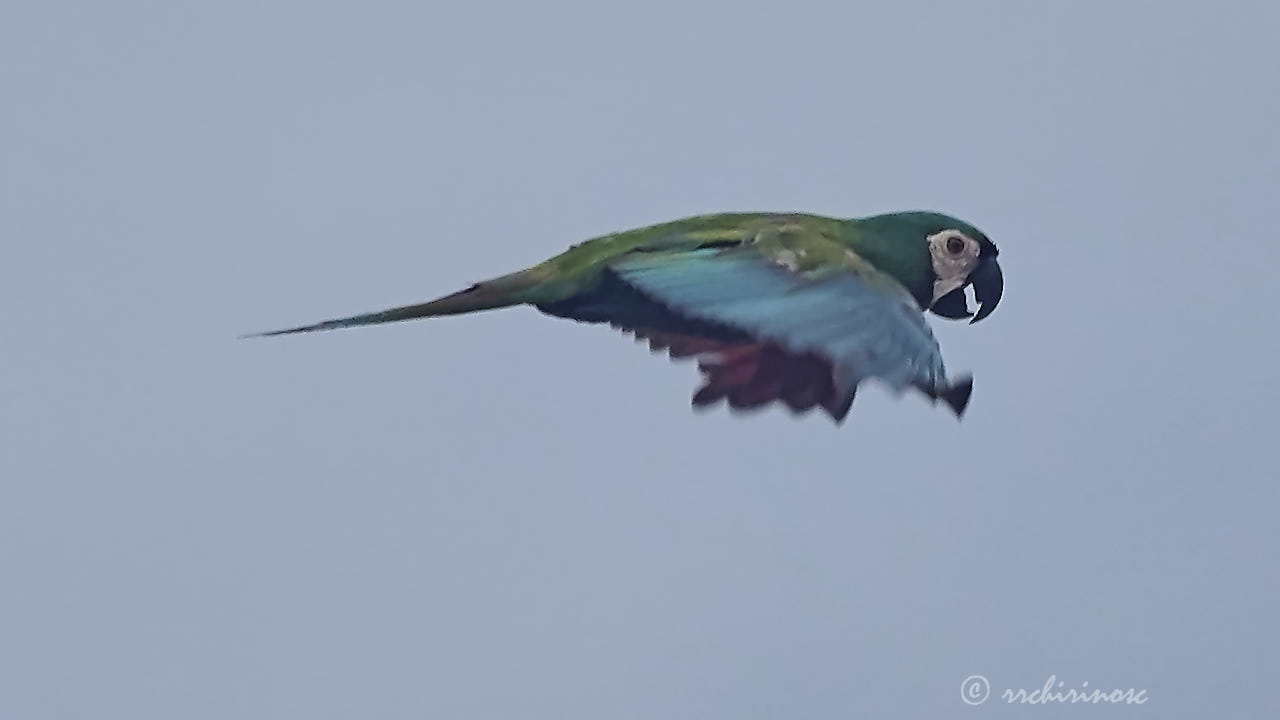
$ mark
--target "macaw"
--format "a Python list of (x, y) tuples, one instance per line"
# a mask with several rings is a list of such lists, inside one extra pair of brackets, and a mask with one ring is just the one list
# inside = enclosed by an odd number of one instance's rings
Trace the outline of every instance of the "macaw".
[[(428, 302), (258, 334), (272, 336), (458, 314), (525, 304), (552, 316), (588, 323), (605, 323), (647, 342), (654, 352), (666, 350), (672, 359), (696, 357), (704, 380), (691, 399), (696, 408), (726, 400), (733, 410), (756, 408), (781, 400), (796, 415), (819, 407), (838, 424), (845, 420), (860, 382), (874, 378), (898, 395), (911, 386), (933, 401), (943, 400), (959, 418), (967, 406), (972, 388), (972, 375), (949, 382), (939, 347), (924, 316), (925, 309), (948, 319), (984, 320), (1003, 296), (1003, 280), (996, 247), (980, 230), (963, 221), (937, 212), (911, 211), (848, 219), (791, 213), (733, 213), (698, 216), (590, 239), (530, 268), (477, 283), (464, 290)], [(978, 313), (970, 313), (964, 292), (972, 284)]]

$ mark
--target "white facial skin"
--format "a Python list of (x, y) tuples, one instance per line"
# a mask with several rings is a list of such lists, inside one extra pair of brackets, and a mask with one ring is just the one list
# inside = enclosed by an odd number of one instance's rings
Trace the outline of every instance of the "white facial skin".
[(927, 240), (933, 268), (936, 276), (933, 289), (933, 302), (956, 289), (962, 287), (978, 262), (979, 243), (957, 229), (947, 229), (929, 236)]

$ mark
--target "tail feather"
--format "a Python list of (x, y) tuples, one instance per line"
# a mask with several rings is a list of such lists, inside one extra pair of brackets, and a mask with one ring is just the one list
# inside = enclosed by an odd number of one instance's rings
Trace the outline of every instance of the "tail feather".
[(328, 320), (308, 325), (240, 336), (244, 338), (276, 336), (396, 322), (407, 320), (466, 313), (521, 304), (529, 301), (526, 293), (537, 284), (528, 272), (520, 272), (476, 284), (467, 289), (424, 303), (393, 308), (375, 312)]

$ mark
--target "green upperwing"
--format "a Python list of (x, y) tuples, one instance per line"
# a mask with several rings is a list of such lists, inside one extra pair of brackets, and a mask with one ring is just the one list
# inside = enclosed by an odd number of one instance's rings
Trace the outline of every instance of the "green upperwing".
[(959, 416), (967, 405), (972, 379), (948, 384), (939, 348), (921, 311), (934, 303), (934, 273), (925, 237), (940, 228), (957, 228), (981, 238), (981, 233), (959, 220), (934, 213), (898, 213), (851, 221), (800, 214), (733, 214), (702, 216), (596, 238), (526, 270), (486, 281), (430, 302), (266, 333), (276, 335), (390, 322), (531, 303), (547, 314), (588, 322), (606, 322), (633, 333), (675, 357), (698, 356), (707, 382), (694, 396), (695, 406), (726, 399), (733, 408), (750, 408), (780, 400), (797, 412), (820, 406), (837, 421), (844, 419), (860, 381), (875, 377), (897, 392), (913, 385), (932, 398), (944, 398)]

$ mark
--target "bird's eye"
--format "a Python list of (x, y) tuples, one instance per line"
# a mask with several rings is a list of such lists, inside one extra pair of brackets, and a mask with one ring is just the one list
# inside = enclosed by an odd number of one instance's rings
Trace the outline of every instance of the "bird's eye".
[(958, 236), (952, 236), (947, 239), (946, 246), (949, 253), (956, 255), (960, 254), (964, 250), (965, 244), (962, 238)]

